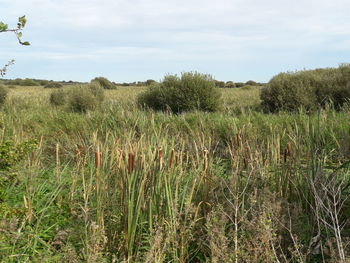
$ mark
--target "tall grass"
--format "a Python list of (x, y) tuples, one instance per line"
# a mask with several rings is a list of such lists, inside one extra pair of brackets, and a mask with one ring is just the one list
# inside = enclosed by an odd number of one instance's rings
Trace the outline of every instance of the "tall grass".
[[(11, 92), (1, 114), (1, 140), (11, 139), (17, 144), (34, 138), (38, 146), (21, 162), (9, 171), (1, 171), (8, 180), (0, 182), (0, 186), (4, 193), (0, 202), (0, 259), (4, 262), (136, 262), (346, 262), (349, 258), (349, 191), (350, 169), (348, 163), (350, 156), (349, 115), (346, 108), (341, 112), (326, 109), (310, 115), (302, 112), (267, 115), (254, 110), (255, 104), (246, 106), (227, 100), (224, 111), (216, 113), (195, 112), (177, 115), (138, 110), (135, 106), (135, 94), (130, 95), (129, 89), (108, 90), (107, 101), (97, 110), (84, 115), (49, 106), (49, 92), (26, 91), (22, 88)], [(227, 96), (251, 96), (252, 90), (224, 89)]]

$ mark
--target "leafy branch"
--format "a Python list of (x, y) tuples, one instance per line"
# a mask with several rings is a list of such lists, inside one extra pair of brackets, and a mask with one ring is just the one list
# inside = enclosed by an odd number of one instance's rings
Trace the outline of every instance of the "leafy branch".
[(25, 41), (23, 42), (21, 38), (22, 38), (22, 32), (21, 32), (25, 26), (27, 21), (25, 17), (25, 16), (19, 17), (17, 27), (18, 28), (9, 29), (8, 25), (2, 22), (0, 22), (0, 33), (7, 32), (14, 32), (20, 44), (23, 45), (27, 46), (31, 44), (27, 41)]
[[(20, 44), (25, 46), (29, 46), (31, 44), (27, 41), (22, 41), (22, 32), (21, 32), (25, 26), (27, 21), (24, 15), (18, 18), (18, 20), (17, 27), (15, 28), (9, 29), (8, 24), (4, 24), (6, 23), (0, 21), (0, 33), (9, 32), (13, 32), (16, 36)], [(9, 66), (14, 64), (15, 60), (12, 59), (0, 69), (0, 76), (3, 77), (4, 77), (6, 73)]]

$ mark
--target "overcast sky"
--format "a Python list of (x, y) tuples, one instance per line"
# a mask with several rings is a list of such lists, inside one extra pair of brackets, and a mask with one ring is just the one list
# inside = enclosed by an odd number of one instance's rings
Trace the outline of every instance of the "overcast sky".
[(350, 62), (350, 0), (188, 0), (0, 0), (0, 20), (15, 27), (19, 16), (26, 15), (28, 22), (23, 34), (23, 40), (32, 42), (29, 48), (18, 44), (14, 35), (9, 33), (0, 33), (0, 66), (12, 58), (17, 61), (9, 70), (7, 78), (38, 78), (58, 80), (71, 80), (88, 81), (97, 76), (104, 76), (115, 82), (129, 82), (150, 79), (160, 80), (167, 73), (178, 74), (185, 71), (197, 71), (211, 74), (217, 79), (222, 80), (245, 81), (251, 79), (265, 83), (278, 72), (323, 67), (334, 67), (343, 62)]

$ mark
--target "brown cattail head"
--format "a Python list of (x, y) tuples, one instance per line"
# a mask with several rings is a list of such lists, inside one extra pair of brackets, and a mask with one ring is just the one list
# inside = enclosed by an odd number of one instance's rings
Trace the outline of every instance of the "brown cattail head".
[(134, 153), (130, 152), (129, 151), (128, 160), (128, 172), (129, 174), (133, 172), (134, 171), (135, 157)]
[(174, 150), (173, 148), (171, 151), (171, 154), (169, 162), (169, 168), (173, 168), (172, 167), (174, 160), (174, 153), (175, 155)]
[(158, 148), (158, 165), (159, 169), (162, 169), (162, 164), (163, 152), (161, 148)]
[(95, 167), (98, 168), (101, 166), (101, 155), (102, 155), (99, 149), (99, 147), (97, 147), (97, 151), (95, 153)]
[(288, 142), (284, 151), (284, 162), (285, 162), (289, 159), (287, 158), (292, 156), (292, 147), (291, 142)]

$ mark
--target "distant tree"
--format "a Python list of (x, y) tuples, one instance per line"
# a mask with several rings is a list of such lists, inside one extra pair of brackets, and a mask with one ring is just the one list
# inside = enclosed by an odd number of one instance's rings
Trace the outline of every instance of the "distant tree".
[(227, 81), (225, 85), (226, 88), (235, 88), (236, 86), (234, 82), (232, 81)]
[(244, 86), (246, 84), (242, 82), (236, 82), (235, 84), (237, 88), (240, 88)]
[[(21, 32), (25, 26), (27, 21), (24, 15), (18, 18), (17, 28), (9, 28), (8, 25), (3, 22), (0, 21), (0, 33), (9, 32), (13, 32), (16, 36), (20, 44), (23, 45), (27, 46), (31, 44), (27, 41), (22, 41), (22, 32)], [(0, 76), (2, 77), (6, 74), (7, 70), (7, 69), (10, 65), (14, 64), (15, 60), (12, 59), (0, 69)]]
[(148, 79), (147, 81), (146, 79), (146, 85), (148, 86), (154, 83), (156, 83), (156, 81), (152, 79)]
[(255, 81), (251, 80), (248, 81), (244, 84), (246, 85), (253, 86), (257, 86), (257, 83)]
[(217, 81), (216, 79), (215, 84), (215, 86), (220, 88), (224, 88), (225, 86), (225, 82), (223, 81)]

